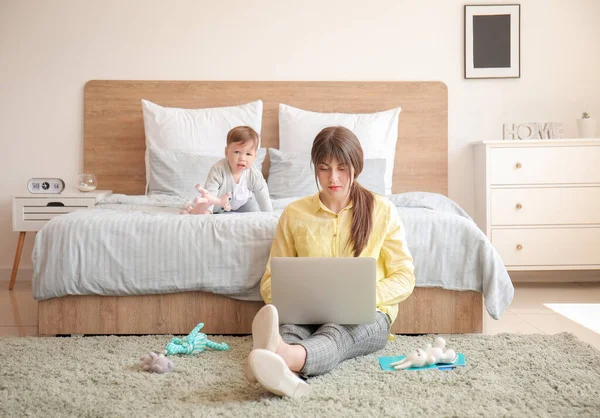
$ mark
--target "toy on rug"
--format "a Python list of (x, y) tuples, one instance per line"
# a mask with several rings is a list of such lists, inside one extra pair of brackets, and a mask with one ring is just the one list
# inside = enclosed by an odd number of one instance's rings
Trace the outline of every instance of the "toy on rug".
[(157, 352), (151, 352), (148, 354), (146, 354), (140, 358), (140, 365), (141, 369), (145, 371), (158, 373), (160, 374), (164, 373), (168, 373), (172, 371), (174, 367), (174, 363), (170, 359), (166, 357), (162, 354)]
[(200, 196), (196, 197), (191, 203), (187, 203), (182, 211), (178, 212), (181, 214), (190, 214), (194, 215), (203, 214), (211, 214), (208, 208), (214, 205), (218, 205), (223, 207), (225, 211), (231, 211), (230, 198), (230, 194), (228, 193), (219, 198), (214, 196), (210, 195), (207, 189), (203, 188), (201, 184), (197, 184), (195, 187), (200, 194)]
[(167, 355), (180, 354), (191, 354), (204, 351), (206, 347), (221, 351), (229, 350), (229, 346), (225, 343), (216, 343), (208, 339), (206, 334), (199, 332), (205, 324), (200, 322), (187, 336), (182, 338), (174, 337), (166, 346), (166, 351)]
[(456, 353), (454, 350), (445, 348), (446, 342), (442, 337), (437, 337), (434, 343), (434, 345), (428, 344), (425, 350), (419, 349), (412, 353), (408, 354), (405, 358), (400, 361), (389, 364), (396, 370), (413, 367), (421, 367), (436, 364), (453, 364), (458, 358)]

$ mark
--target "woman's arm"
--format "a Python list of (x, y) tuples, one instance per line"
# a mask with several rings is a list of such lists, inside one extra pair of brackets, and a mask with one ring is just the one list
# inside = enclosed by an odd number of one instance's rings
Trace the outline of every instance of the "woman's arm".
[(383, 305), (394, 305), (408, 298), (414, 289), (415, 283), (414, 268), (413, 259), (411, 255), (406, 242), (404, 226), (396, 211), (396, 208), (390, 203), (389, 207), (387, 225), (387, 233), (380, 254), (384, 263), (385, 278), (377, 283), (376, 293), (377, 297), (377, 303)]
[(261, 295), (266, 304), (272, 303), (271, 292), (271, 270), (270, 266), (272, 257), (297, 257), (293, 236), (289, 228), (287, 210), (284, 210), (279, 220), (273, 241), (268, 262), (267, 261), (266, 269), (261, 281), (260, 288)]

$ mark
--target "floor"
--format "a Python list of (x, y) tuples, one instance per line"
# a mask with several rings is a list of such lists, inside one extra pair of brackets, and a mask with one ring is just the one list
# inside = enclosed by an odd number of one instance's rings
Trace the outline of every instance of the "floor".
[[(569, 332), (600, 350), (600, 283), (541, 284), (537, 283), (516, 283), (515, 288), (515, 297), (509, 308), (498, 321), (491, 319), (488, 315), (484, 315), (484, 334), (511, 333), (529, 334), (534, 333), (551, 334), (561, 332)], [(8, 281), (0, 281), (0, 336), (37, 336), (37, 302), (31, 298), (31, 281), (17, 281), (14, 291), (8, 291)]]

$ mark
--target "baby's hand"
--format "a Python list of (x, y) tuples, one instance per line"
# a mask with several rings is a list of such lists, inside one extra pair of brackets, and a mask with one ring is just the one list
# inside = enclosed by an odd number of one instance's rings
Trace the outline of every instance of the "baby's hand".
[(231, 211), (231, 207), (230, 203), (229, 203), (231, 199), (231, 195), (230, 193), (226, 193), (225, 195), (221, 197), (221, 204), (223, 207), (225, 211)]
[(208, 190), (204, 188), (203, 187), (201, 184), (197, 184), (195, 187), (195, 188), (198, 192), (199, 193), (204, 197), (208, 196), (209, 194)]

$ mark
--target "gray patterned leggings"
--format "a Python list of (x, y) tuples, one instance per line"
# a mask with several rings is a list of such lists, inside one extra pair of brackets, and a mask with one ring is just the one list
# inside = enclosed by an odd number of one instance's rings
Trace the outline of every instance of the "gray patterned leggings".
[(386, 313), (377, 311), (376, 320), (373, 324), (353, 325), (341, 325), (332, 323), (321, 325), (302, 325), (286, 324), (280, 326), (280, 333), (283, 341), (289, 344), (296, 344), (301, 345), (306, 349), (307, 355), (305, 364), (300, 373), (305, 376), (314, 376), (329, 372), (341, 362), (348, 359), (366, 355), (377, 351), (385, 347), (390, 329), (390, 320)]

